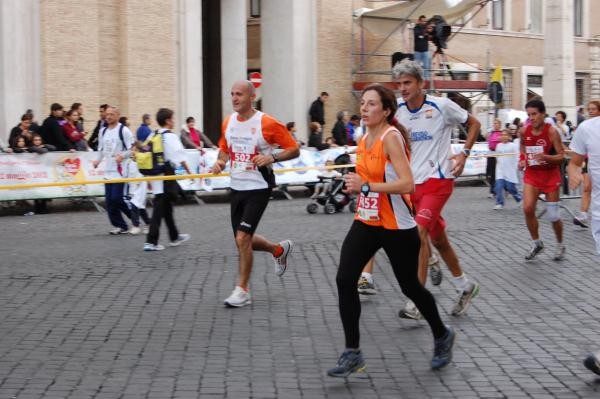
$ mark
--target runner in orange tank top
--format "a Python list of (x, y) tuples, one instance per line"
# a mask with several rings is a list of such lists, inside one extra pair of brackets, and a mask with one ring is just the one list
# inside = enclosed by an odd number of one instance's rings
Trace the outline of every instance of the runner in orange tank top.
[(332, 377), (345, 377), (364, 368), (365, 364), (360, 348), (359, 321), (361, 306), (356, 286), (364, 266), (380, 248), (384, 248), (403, 293), (413, 301), (429, 324), (434, 337), (434, 354), (430, 364), (432, 369), (442, 368), (451, 361), (455, 334), (453, 329), (444, 325), (440, 317), (434, 297), (419, 281), (417, 276), (420, 245), (419, 235), (412, 213), (412, 206), (407, 195), (414, 191), (414, 182), (409, 162), (406, 133), (404, 128), (395, 124), (394, 117), (397, 105), (393, 92), (381, 85), (374, 84), (367, 87), (363, 92), (361, 102), (361, 115), (368, 132), (360, 140), (357, 152), (357, 173), (350, 173), (345, 176), (346, 192), (359, 194), (358, 204), (355, 219), (343, 243), (336, 280), (339, 299), (339, 308), (345, 335), (345, 349), (335, 366), (326, 372)]
[(531, 124), (525, 129), (520, 144), (521, 157), (519, 163), (519, 168), (525, 168), (523, 195), (523, 209), (527, 226), (533, 241), (531, 249), (524, 258), (531, 261), (544, 249), (544, 245), (539, 236), (539, 224), (535, 213), (538, 196), (543, 192), (546, 196), (546, 217), (552, 224), (558, 244), (556, 252), (553, 258), (557, 262), (564, 258), (565, 250), (563, 243), (563, 225), (561, 220), (559, 207), (561, 176), (559, 167), (564, 158), (564, 149), (558, 132), (548, 124), (544, 123), (546, 111), (545, 104), (539, 100), (532, 100), (525, 105)]

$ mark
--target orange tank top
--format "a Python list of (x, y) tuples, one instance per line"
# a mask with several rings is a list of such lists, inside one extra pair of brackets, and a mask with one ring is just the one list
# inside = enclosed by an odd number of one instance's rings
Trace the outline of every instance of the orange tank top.
[[(366, 196), (361, 193), (358, 198), (357, 210), (354, 219), (372, 226), (378, 226), (393, 230), (414, 228), (416, 224), (414, 220), (414, 210), (408, 194), (392, 194), (371, 192)], [(366, 141), (369, 134), (368, 132), (362, 137), (357, 147), (356, 171), (363, 181), (371, 183), (390, 182), (399, 179), (384, 150), (383, 141), (387, 134), (396, 135), (403, 145), (406, 153), (410, 161), (410, 155), (406, 143), (400, 133), (391, 126), (381, 137), (372, 144), (371, 148), (367, 148)]]

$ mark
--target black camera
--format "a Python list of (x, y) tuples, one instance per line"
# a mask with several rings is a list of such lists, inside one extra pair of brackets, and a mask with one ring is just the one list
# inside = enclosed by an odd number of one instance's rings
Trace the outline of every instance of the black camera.
[(433, 25), (433, 28), (430, 34), (432, 39), (432, 41), (437, 48), (436, 51), (439, 52), (444, 52), (441, 50), (447, 48), (447, 41), (451, 34), (451, 27), (441, 15), (434, 15), (427, 23)]

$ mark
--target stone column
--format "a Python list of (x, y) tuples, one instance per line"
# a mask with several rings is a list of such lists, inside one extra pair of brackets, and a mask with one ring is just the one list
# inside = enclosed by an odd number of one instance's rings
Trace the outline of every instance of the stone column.
[(230, 91), (233, 83), (238, 80), (247, 79), (247, 15), (246, 2), (238, 0), (221, 0), (221, 60), (222, 82), (221, 86), (222, 94), (222, 108), (224, 117), (232, 112)]
[(196, 121), (196, 127), (203, 130), (203, 63), (202, 40), (202, 5), (200, 0), (178, 0), (177, 16), (178, 26), (178, 79), (177, 84), (178, 88), (177, 109), (178, 113), (177, 120), (183, 123), (186, 116), (193, 116)]
[(295, 121), (298, 127), (298, 137), (306, 141), (307, 135), (306, 125), (309, 106), (316, 92), (316, 29), (315, 0), (296, 1), (290, 0), (262, 0), (261, 21), (261, 67), (263, 78), (263, 110), (283, 122)]
[(33, 109), (39, 122), (46, 113), (42, 108), (42, 95), (40, 31), (40, 19), (39, 0), (1, 0), (0, 5), (0, 137), (3, 141), (7, 141), (10, 129), (19, 123), (21, 115), (28, 109)]
[(559, 110), (566, 112), (569, 120), (576, 121), (575, 87), (575, 77), (573, 19), (574, 7), (572, 0), (546, 0), (544, 50), (544, 75), (543, 79), (544, 99), (548, 114), (552, 115)]

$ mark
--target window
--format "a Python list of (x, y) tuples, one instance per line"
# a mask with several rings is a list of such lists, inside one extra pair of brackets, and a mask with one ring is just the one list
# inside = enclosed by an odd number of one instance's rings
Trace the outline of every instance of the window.
[(250, 16), (253, 18), (260, 18), (260, 12), (261, 4), (261, 0), (250, 0)]
[(574, 8), (574, 18), (573, 16), (574, 24), (574, 35), (578, 37), (583, 37), (583, 0), (573, 0)]
[(500, 30), (504, 29), (504, 0), (497, 0), (492, 2), (492, 28)]
[(590, 97), (590, 90), (591, 82), (590, 75), (586, 73), (576, 73), (575, 88), (576, 105), (581, 105), (585, 104), (589, 101)]
[(527, 86), (529, 87), (538, 88), (542, 88), (543, 86), (543, 76), (541, 75), (533, 75), (529, 74), (531, 75), (527, 75)]
[(532, 33), (542, 33), (542, 27), (543, 5), (543, 0), (530, 0), (529, 7), (530, 20), (529, 23), (529, 31)]

